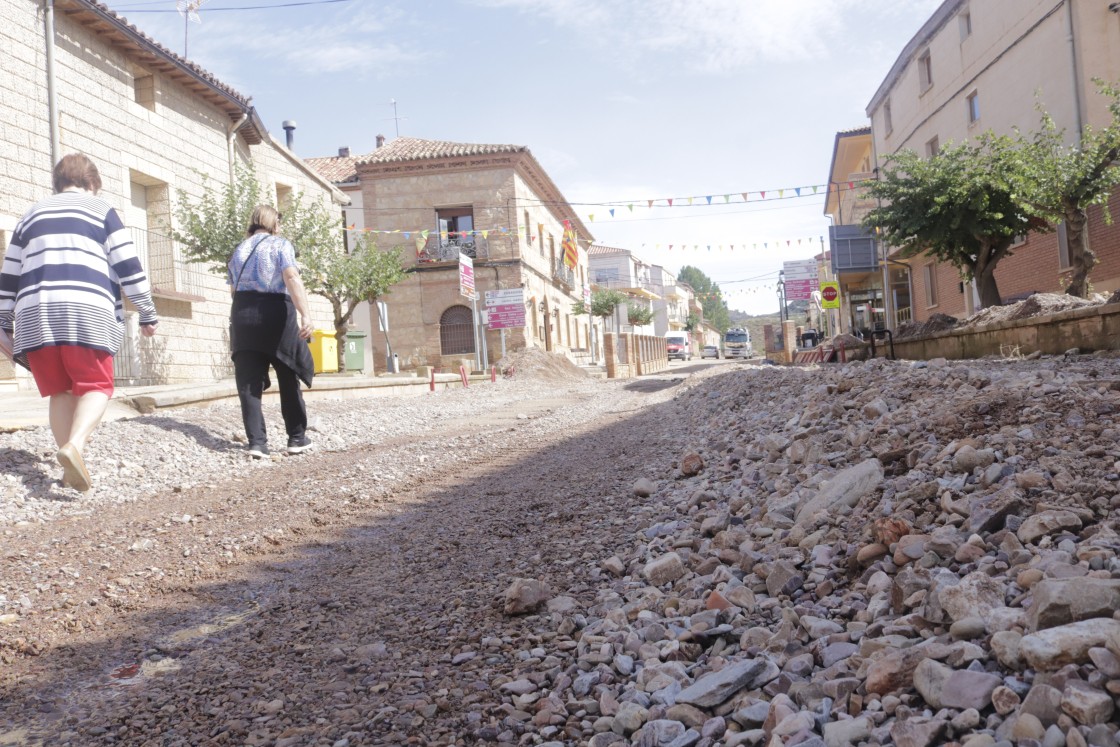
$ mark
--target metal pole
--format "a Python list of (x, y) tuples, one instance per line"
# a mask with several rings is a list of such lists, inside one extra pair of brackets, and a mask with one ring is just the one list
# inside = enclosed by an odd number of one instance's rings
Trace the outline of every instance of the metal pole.
[(480, 322), (477, 300), (477, 293), (472, 299), (472, 305), (474, 324), (475, 356), (477, 365), (480, 371), (482, 369), (481, 352), (481, 346), (479, 342)]
[(54, 50), (55, 44), (54, 9), (54, 0), (45, 0), (45, 24), (46, 48), (45, 53), (50, 143), (51, 151), (51, 170), (56, 165), (61, 156), (58, 108), (55, 80)]
[(502, 358), (506, 357), (506, 331), (504, 327), (500, 330), (501, 350)]
[(480, 311), (479, 314), (480, 319), (479, 332), (481, 338), (482, 356), (483, 363), (480, 367), (481, 370), (485, 371), (485, 366), (489, 364), (487, 330), (485, 324), (481, 323), (482, 319), (481, 318), (484, 312)]

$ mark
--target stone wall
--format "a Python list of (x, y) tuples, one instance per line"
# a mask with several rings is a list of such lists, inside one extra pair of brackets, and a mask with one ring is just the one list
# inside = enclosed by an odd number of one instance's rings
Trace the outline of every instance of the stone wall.
[(939, 358), (953, 359), (976, 358), (994, 355), (1028, 355), (1035, 352), (1046, 354), (1060, 354), (1075, 347), (1083, 351), (1120, 349), (1120, 303), (1100, 306), (1068, 310), (1045, 317), (999, 322), (962, 330), (952, 330), (920, 338), (894, 341), (897, 358), (920, 360)]

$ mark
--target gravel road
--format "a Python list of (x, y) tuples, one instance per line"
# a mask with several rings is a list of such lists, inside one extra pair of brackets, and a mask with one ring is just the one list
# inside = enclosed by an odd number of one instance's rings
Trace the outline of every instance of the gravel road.
[[(312, 403), (317, 452), (253, 463), (241, 453), (239, 413), (235, 405), (186, 409), (102, 425), (87, 456), (97, 486), (83, 497), (60, 487), (46, 428), (0, 435), (0, 666), (0, 744), (275, 745), (473, 744), (480, 740), (517, 741), (505, 725), (512, 709), (496, 693), (526, 661), (553, 668), (539, 645), (557, 634), (542, 616), (509, 617), (502, 611), (502, 595), (515, 577), (539, 578), (569, 597), (593, 599), (604, 560), (629, 540), (644, 508), (629, 489), (638, 476), (667, 472), (675, 419), (662, 413), (680, 386), (591, 381), (553, 375), (549, 380), (507, 381), (410, 399), (366, 399)], [(282, 433), (278, 409), (270, 413), (270, 433)]]

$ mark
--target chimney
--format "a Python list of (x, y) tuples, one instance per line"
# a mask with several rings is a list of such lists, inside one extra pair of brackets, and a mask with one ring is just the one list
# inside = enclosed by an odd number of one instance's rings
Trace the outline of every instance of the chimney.
[(298, 124), (293, 120), (286, 120), (281, 124), (286, 133), (286, 147), (290, 150), (294, 150), (294, 132)]
[(385, 141), (385, 136), (380, 134), (376, 136), (376, 148), (380, 148), (384, 145)]
[(338, 157), (350, 157), (350, 147), (340, 147), (338, 150)]

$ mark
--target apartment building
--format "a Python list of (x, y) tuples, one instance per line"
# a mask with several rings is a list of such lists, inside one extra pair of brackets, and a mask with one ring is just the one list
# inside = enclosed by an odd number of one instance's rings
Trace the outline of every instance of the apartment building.
[[(1045, 107), (1073, 143), (1085, 124), (1101, 127), (1111, 119), (1104, 98), (1097, 94), (1093, 78), (1120, 81), (1120, 4), (1091, 0), (946, 0), (906, 45), (865, 110), (871, 122), (873, 167), (883, 167), (886, 157), (904, 149), (931, 156), (947, 143), (961, 143), (989, 130), (1008, 135), (1017, 128), (1027, 134), (1039, 127), (1037, 104)], [(1061, 225), (1052, 234), (1030, 234), (997, 266), (996, 279), (1005, 303), (1039, 291), (1059, 292), (1070, 261)], [(909, 258), (914, 320), (923, 320), (937, 312), (959, 316), (971, 314), (977, 307), (976, 291), (963, 281), (955, 268), (924, 257)], [(1106, 226), (1102, 210), (1090, 212), (1089, 242), (1101, 261), (1090, 277), (1095, 291), (1111, 291), (1120, 288), (1120, 227)], [(1113, 214), (1120, 206), (1120, 197), (1112, 198)]]
[[(298, 194), (327, 203), (344, 204), (347, 198), (270, 135), (249, 99), (188, 60), (159, 45), (119, 15), (93, 0), (8, 0), (0, 5), (0, 35), (4, 75), (0, 77), (0, 156), (7, 166), (0, 173), (0, 245), (4, 248), (19, 218), (32, 203), (51, 193), (51, 167), (64, 153), (83, 151), (97, 163), (103, 182), (102, 196), (118, 209), (130, 230), (151, 281), (161, 324), (156, 337), (141, 338), (134, 312), (126, 312), (126, 339), (115, 360), (118, 382), (147, 384), (213, 380), (232, 374), (228, 345), (229, 293), (224, 279), (187, 260), (169, 234), (175, 223), (173, 204), (181, 190), (192, 199), (231, 180), (235, 165), (250, 166), (280, 206)], [(0, 385), (32, 387), (24, 373), (0, 363)], [(316, 318), (330, 320), (329, 304), (321, 298), (313, 301)]]
[[(660, 287), (654, 284), (653, 266), (639, 259), (631, 250), (594, 244), (589, 251), (589, 261), (592, 287), (624, 293), (631, 300), (627, 303), (641, 304), (653, 309), (653, 304), (661, 299)], [(630, 331), (641, 334), (654, 334), (653, 329), (634, 328), (629, 324), (625, 304), (619, 307), (607, 331), (615, 332)]]
[(658, 296), (651, 301), (654, 314), (653, 323), (653, 334), (660, 337), (671, 331), (680, 331), (687, 328), (690, 314), (689, 303), (690, 292), (687, 285), (679, 282), (676, 276), (660, 265), (649, 265), (651, 290)]
[[(387, 333), (374, 315), (372, 346), (392, 348), (404, 369), (421, 365), (452, 366), (469, 357), (487, 366), (506, 352), (532, 346), (565, 354), (579, 363), (591, 359), (592, 319), (572, 314), (573, 305), (584, 298), (588, 282), (587, 250), (593, 237), (526, 146), (471, 144), (402, 137), (380, 144), (372, 153), (309, 159), (309, 163), (334, 184), (361, 198), (346, 213), (352, 236), (358, 231), (371, 232), (379, 247), (401, 249), (411, 274), (384, 299), (388, 308)], [(482, 313), (486, 291), (521, 289), (525, 307), (525, 326), (497, 330), (484, 323)], [(477, 302), (460, 294), (459, 256), (472, 259)], [(564, 233), (575, 235), (575, 266), (564, 262)]]

